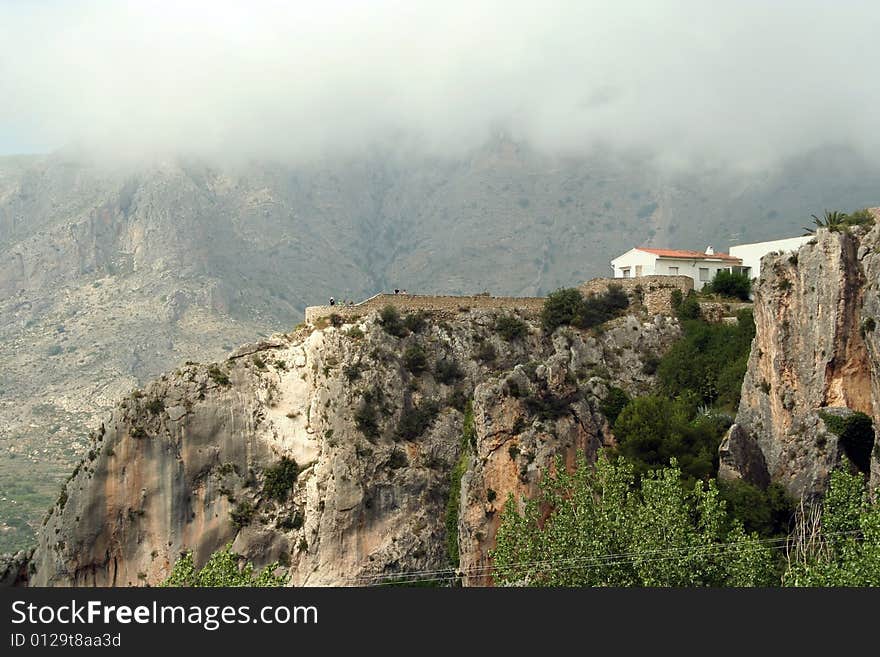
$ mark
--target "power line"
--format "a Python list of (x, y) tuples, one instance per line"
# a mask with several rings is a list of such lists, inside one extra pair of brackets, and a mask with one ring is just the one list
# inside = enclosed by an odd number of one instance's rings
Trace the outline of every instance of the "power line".
[[(511, 567), (544, 567), (554, 571), (578, 568), (596, 568), (606, 566), (616, 566), (635, 563), (651, 563), (671, 560), (677, 558), (692, 558), (698, 556), (722, 556), (735, 553), (746, 547), (757, 544), (772, 550), (784, 549), (789, 545), (790, 537), (773, 538), (710, 544), (705, 546), (692, 546), (635, 552), (615, 553), (594, 557), (575, 557), (560, 559), (515, 562)], [(496, 566), (488, 564), (483, 566), (473, 566), (465, 569), (447, 568), (387, 574), (363, 575), (343, 580), (354, 585), (367, 586), (378, 586), (427, 581), (454, 581), (463, 576), (473, 576), (488, 575)], [(849, 536), (856, 540), (865, 540), (857, 529), (852, 531), (826, 533), (824, 537)]]

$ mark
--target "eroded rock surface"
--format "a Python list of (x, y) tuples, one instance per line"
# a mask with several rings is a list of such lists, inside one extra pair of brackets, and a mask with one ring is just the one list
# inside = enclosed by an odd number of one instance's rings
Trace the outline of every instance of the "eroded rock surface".
[[(197, 566), (227, 543), (259, 566), (278, 560), (294, 585), (365, 585), (409, 573), (450, 569), (445, 518), (454, 467), (465, 456), (458, 516), (460, 563), (467, 584), (489, 583), (476, 569), (487, 564), (502, 506), (509, 493), (531, 495), (542, 473), (558, 455), (571, 464), (578, 449), (590, 455), (613, 439), (598, 407), (609, 381), (635, 395), (650, 390), (654, 376), (645, 373), (644, 360), (661, 355), (680, 334), (676, 319), (621, 317), (594, 333), (561, 328), (550, 338), (529, 322), (527, 336), (506, 342), (494, 329), (497, 312), (463, 311), (453, 322), (428, 320), (420, 331), (396, 338), (385, 331), (374, 314), (346, 326), (302, 330), (234, 350), (226, 361), (209, 365), (190, 364), (168, 374), (122, 401), (96, 434), (91, 452), (73, 475), (40, 532), (29, 582), (36, 585), (153, 585), (163, 581), (181, 552), (193, 551)], [(285, 458), (295, 460), (299, 475), (280, 491), (266, 483)], [(464, 417), (472, 409), (476, 434), (472, 441), (462, 441)]]
[[(735, 446), (741, 456), (761, 451), (767, 471), (761, 473), (754, 458), (747, 458), (749, 472), (738, 471), (723, 450), (721, 477), (743, 476), (757, 483), (768, 477), (783, 484), (794, 496), (821, 494), (826, 489), (830, 472), (841, 463), (843, 452), (837, 436), (826, 427), (819, 414), (836, 407), (864, 413), (876, 420), (880, 407), (880, 347), (877, 330), (880, 313), (878, 286), (880, 279), (880, 226), (869, 229), (857, 228), (835, 232), (823, 229), (795, 254), (767, 255), (762, 264), (762, 275), (755, 292), (756, 331), (736, 420), (721, 450)], [(873, 486), (878, 483), (877, 449), (875, 445), (871, 468)]]

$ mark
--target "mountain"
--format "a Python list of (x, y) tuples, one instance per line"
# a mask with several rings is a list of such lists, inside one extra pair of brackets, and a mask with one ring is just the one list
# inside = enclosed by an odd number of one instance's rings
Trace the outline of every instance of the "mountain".
[[(237, 349), (225, 362), (181, 367), (122, 400), (92, 437), (89, 452), (70, 477), (40, 531), (30, 582), (35, 585), (154, 585), (162, 582), (181, 553), (191, 551), (198, 565), (227, 543), (259, 565), (281, 561), (294, 585), (345, 585), (383, 582), (410, 572), (435, 572), (452, 579), (457, 562), (468, 574), (466, 584), (480, 584), (506, 495), (534, 495), (542, 476), (558, 456), (572, 462), (581, 450), (592, 456), (612, 438), (600, 407), (610, 379), (633, 395), (650, 391), (655, 378), (644, 365), (648, 357), (663, 352), (680, 334), (678, 320), (660, 317), (648, 322), (631, 315), (612, 320), (599, 335), (561, 330), (550, 337), (528, 315), (516, 320), (505, 311), (474, 308), (445, 314), (407, 315), (407, 331), (382, 319), (378, 310), (350, 324), (328, 325), (325, 321)], [(510, 333), (498, 328), (501, 316), (519, 329)]]
[(0, 158), (0, 524), (0, 552), (29, 545), (42, 512), (73, 464), (90, 448), (88, 437), (117, 399), (156, 376), (191, 361), (216, 361), (238, 344), (289, 329), (301, 321), (304, 307), (333, 297), (356, 300), (397, 286), (416, 292), (537, 295), (608, 272), (608, 260), (635, 244), (700, 248), (798, 234), (809, 215), (826, 207), (857, 208), (876, 198), (880, 171), (850, 150), (827, 148), (761, 173), (735, 174), (717, 169), (672, 173), (655, 170), (647, 161), (603, 154), (578, 159), (550, 156), (500, 136), (460, 158), (442, 158), (375, 152), (353, 159), (298, 165), (264, 162), (220, 166), (184, 159), (117, 168), (90, 162), (69, 151), (46, 156)]
[[(440, 584), (491, 585), (492, 553), (506, 500), (535, 498), (548, 471), (572, 468), (579, 453), (590, 463), (605, 446), (652, 466), (671, 447), (695, 466), (702, 439), (731, 425), (718, 449), (721, 486), (739, 478), (752, 485), (744, 516), (753, 520), (771, 483), (810, 504), (824, 495), (833, 469), (851, 470), (858, 485), (878, 485), (880, 462), (873, 422), (878, 412), (877, 288), (880, 208), (864, 226), (823, 228), (796, 253), (767, 256), (755, 291), (754, 330), (735, 419), (702, 404), (730, 373), (707, 372), (706, 353), (686, 351), (714, 335), (730, 335), (723, 324), (677, 320), (670, 305), (648, 313), (643, 289), (633, 285), (619, 316), (587, 328), (564, 325), (549, 331), (536, 309), (497, 308), (496, 299), (471, 297), (466, 305), (419, 312), (416, 297), (388, 297), (408, 312), (375, 308), (356, 318), (352, 308), (233, 350), (224, 361), (185, 364), (125, 396), (89, 437), (88, 451), (69, 477), (38, 532), (36, 549), (4, 561), (0, 581), (32, 585), (155, 585), (165, 580), (180, 555), (191, 552), (197, 567), (226, 545), (258, 567), (277, 563), (291, 585), (364, 585), (428, 579)], [(752, 311), (728, 307), (738, 331), (752, 326)], [(674, 391), (668, 387), (696, 370), (700, 376)], [(682, 496), (677, 473), (671, 489)], [(588, 303), (609, 303), (611, 294)]]

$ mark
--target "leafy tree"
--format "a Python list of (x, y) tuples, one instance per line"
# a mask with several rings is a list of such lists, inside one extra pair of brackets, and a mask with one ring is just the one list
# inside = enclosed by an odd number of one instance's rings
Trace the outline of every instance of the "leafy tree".
[(679, 319), (683, 321), (688, 320), (696, 320), (701, 318), (701, 311), (698, 298), (693, 290), (689, 291), (687, 295), (683, 297), (680, 290), (674, 290), (672, 294), (672, 307)]
[(710, 477), (717, 469), (717, 449), (726, 425), (716, 423), (711, 417), (701, 416), (692, 421), (695, 405), (685, 397), (674, 400), (658, 396), (643, 396), (633, 400), (621, 411), (614, 425), (614, 433), (618, 443), (617, 451), (631, 463), (637, 476), (643, 476), (652, 469), (666, 465), (673, 457), (679, 461), (680, 470), (689, 482)]
[(736, 298), (745, 301), (749, 301), (751, 290), (751, 281), (747, 274), (743, 273), (737, 273), (725, 270), (719, 270), (706, 287), (707, 291), (726, 297)]
[[(724, 503), (713, 482), (697, 484), (689, 493), (680, 485), (681, 473), (676, 466), (650, 472), (638, 485), (631, 465), (623, 458), (614, 463), (601, 453), (594, 468), (581, 455), (573, 473), (566, 471), (560, 458), (555, 470), (546, 474), (538, 497), (526, 502), (521, 512), (511, 495), (503, 511), (493, 553), (496, 583), (511, 585), (556, 586), (758, 586), (772, 582), (772, 552), (753, 534), (747, 535), (740, 524), (727, 522)], [(540, 509), (550, 510), (546, 517)]]
[(420, 333), (425, 328), (426, 324), (427, 313), (421, 310), (416, 312), (407, 314), (403, 320), (404, 327), (409, 331), (415, 333)]
[(820, 412), (820, 416), (830, 431), (838, 436), (845, 454), (849, 458), (859, 471), (866, 473), (870, 470), (871, 453), (875, 443), (875, 434), (871, 418), (866, 414), (859, 412), (853, 412), (845, 417), (841, 417), (825, 412)]
[(398, 337), (405, 337), (407, 330), (402, 321), (398, 310), (393, 306), (389, 304), (382, 308), (379, 315), (379, 321), (384, 330), (390, 335)]
[(614, 386), (609, 386), (607, 393), (600, 405), (600, 410), (612, 426), (621, 412), (630, 402), (630, 398), (624, 390)]
[(583, 295), (576, 288), (564, 288), (552, 292), (546, 299), (541, 315), (542, 325), (548, 334), (560, 326), (573, 324), (575, 320), (579, 315), (583, 302)]
[(523, 338), (528, 332), (526, 324), (519, 319), (511, 315), (501, 315), (496, 318), (494, 329), (504, 339), (509, 342)]
[(451, 384), (463, 378), (464, 374), (456, 361), (452, 357), (437, 359), (434, 368), (434, 378), (439, 382), (445, 384)]
[(268, 497), (282, 502), (287, 497), (295, 482), (299, 473), (299, 469), (297, 463), (292, 459), (285, 456), (278, 463), (265, 469), (264, 476), (263, 492)]
[(192, 553), (188, 552), (181, 556), (175, 564), (170, 575), (160, 586), (167, 587), (278, 587), (286, 585), (288, 577), (284, 575), (275, 576), (274, 572), (279, 566), (278, 562), (267, 565), (259, 574), (255, 574), (253, 564), (249, 561), (240, 566), (241, 556), (231, 551), (231, 542), (221, 550), (215, 552), (201, 569), (197, 570), (194, 565)]
[(771, 484), (766, 490), (742, 480), (718, 481), (720, 496), (725, 500), (730, 517), (740, 520), (747, 532), (756, 532), (763, 537), (783, 537), (789, 534), (795, 511), (795, 500), (789, 496), (784, 487), (778, 483)]
[(626, 294), (619, 285), (610, 285), (606, 291), (597, 295), (591, 295), (586, 298), (576, 289), (572, 288), (557, 290), (549, 295), (542, 310), (542, 325), (547, 332), (551, 332), (561, 325), (570, 325), (584, 329), (593, 327), (605, 322), (617, 315), (628, 307), (629, 300)]
[(408, 371), (417, 376), (425, 371), (428, 367), (427, 355), (420, 345), (414, 344), (407, 347), (403, 354), (402, 358), (404, 366)]
[(837, 470), (831, 473), (830, 485), (822, 506), (807, 507), (802, 504), (793, 538), (793, 547), (788, 551), (783, 583), (792, 586), (880, 586), (880, 503), (870, 501), (861, 475), (848, 473), (843, 470)]
[(674, 344), (661, 359), (656, 373), (662, 390), (671, 397), (689, 393), (696, 394), (703, 404), (717, 404), (732, 411), (738, 406), (742, 380), (746, 369), (752, 341), (755, 334), (753, 315), (750, 310), (743, 310), (738, 313), (737, 325), (719, 324), (710, 324), (700, 321), (685, 321), (683, 338)]

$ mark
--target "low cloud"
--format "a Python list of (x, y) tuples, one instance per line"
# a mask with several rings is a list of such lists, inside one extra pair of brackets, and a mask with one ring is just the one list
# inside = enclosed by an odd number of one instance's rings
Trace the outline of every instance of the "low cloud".
[(617, 2), (579, 0), (520, 3), (512, 1), (308, 1), (205, 2), (13, 2), (0, 4), (0, 129), (20, 142), (58, 147), (72, 143), (127, 159), (172, 154), (295, 160), (344, 156), (387, 145), (430, 153), (453, 154), (479, 145), (495, 132), (504, 131), (545, 151), (576, 156), (598, 148), (619, 150), (667, 164), (756, 167), (828, 144), (855, 145), (872, 154), (880, 143), (880, 125), (875, 119), (880, 93), (876, 36), (880, 31), (880, 4), (865, 2), (831, 3), (817, 0)]

